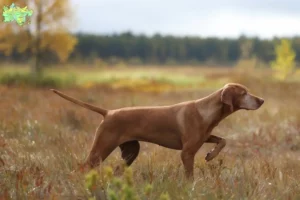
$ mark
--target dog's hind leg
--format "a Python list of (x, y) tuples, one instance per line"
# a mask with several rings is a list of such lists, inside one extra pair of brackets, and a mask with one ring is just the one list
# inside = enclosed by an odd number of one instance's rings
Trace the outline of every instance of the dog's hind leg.
[(91, 169), (97, 166), (106, 159), (115, 148), (119, 145), (118, 141), (118, 137), (115, 133), (108, 130), (106, 130), (100, 126), (97, 130), (95, 136), (90, 152), (86, 160), (84, 165), (88, 165)]

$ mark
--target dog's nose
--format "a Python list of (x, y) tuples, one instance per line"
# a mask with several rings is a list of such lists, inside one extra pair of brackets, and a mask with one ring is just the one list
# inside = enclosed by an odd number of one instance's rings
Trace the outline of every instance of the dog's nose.
[(264, 102), (264, 99), (260, 98), (259, 99), (261, 106)]

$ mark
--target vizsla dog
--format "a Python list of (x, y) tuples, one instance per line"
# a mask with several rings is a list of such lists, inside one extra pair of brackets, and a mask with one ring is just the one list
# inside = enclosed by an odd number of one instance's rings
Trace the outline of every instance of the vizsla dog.
[(157, 144), (169, 148), (177, 150), (181, 150), (181, 157), (184, 167), (186, 177), (193, 179), (194, 156), (201, 146), (205, 143), (214, 143), (217, 145), (207, 155), (205, 159), (209, 161), (217, 156), (226, 143), (225, 139), (211, 134), (212, 129), (223, 119), (229, 115), (240, 109), (251, 110), (256, 110), (264, 103), (263, 99), (249, 93), (249, 91), (245, 86), (234, 83), (228, 83), (222, 88), (206, 97), (196, 100), (184, 102), (168, 106), (146, 107), (129, 107), (113, 110), (108, 110), (79, 101), (56, 90), (51, 90), (60, 96), (76, 104), (103, 115), (104, 119), (100, 124), (96, 131), (92, 147), (84, 165), (93, 168), (97, 166), (108, 157), (108, 156), (118, 145), (121, 150), (121, 154), (127, 165), (131, 165), (138, 155), (140, 148), (139, 141), (143, 141)]

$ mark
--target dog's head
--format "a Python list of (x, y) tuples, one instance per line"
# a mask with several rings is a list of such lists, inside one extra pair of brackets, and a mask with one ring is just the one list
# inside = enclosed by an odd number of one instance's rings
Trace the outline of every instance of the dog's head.
[(263, 99), (252, 94), (249, 91), (245, 86), (239, 84), (233, 83), (229, 83), (224, 86), (221, 93), (221, 102), (229, 106), (230, 106), (231, 113), (232, 112), (240, 109), (251, 110), (255, 110), (259, 108), (264, 102), (264, 100)]

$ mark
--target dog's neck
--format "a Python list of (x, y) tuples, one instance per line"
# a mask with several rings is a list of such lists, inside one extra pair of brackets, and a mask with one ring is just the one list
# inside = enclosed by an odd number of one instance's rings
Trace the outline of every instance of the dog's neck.
[(220, 89), (209, 95), (201, 99), (195, 101), (195, 104), (197, 108), (199, 114), (204, 117), (204, 120), (208, 122), (210, 124), (216, 125), (223, 119), (234, 112), (231, 111), (229, 106), (225, 104), (221, 101), (221, 94), (223, 89)]

